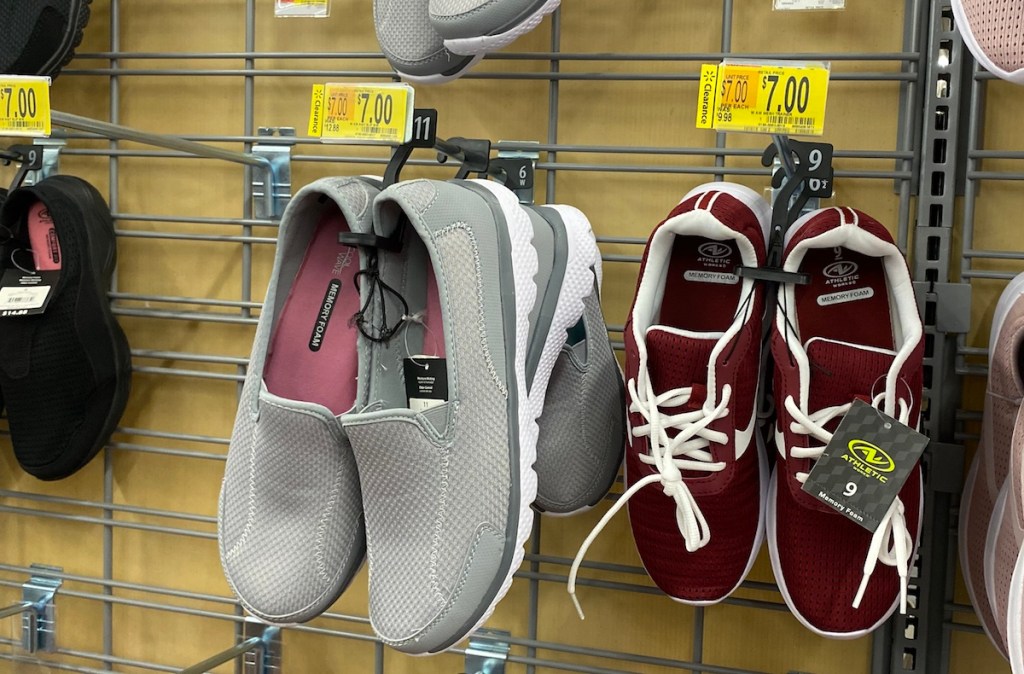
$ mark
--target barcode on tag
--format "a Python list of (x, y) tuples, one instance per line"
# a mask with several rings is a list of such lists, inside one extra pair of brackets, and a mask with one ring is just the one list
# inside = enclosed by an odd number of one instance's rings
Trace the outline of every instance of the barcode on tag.
[(47, 296), (50, 290), (50, 286), (37, 286), (33, 287), (6, 287), (0, 288), (0, 310), (25, 309), (36, 309), (44, 305)]

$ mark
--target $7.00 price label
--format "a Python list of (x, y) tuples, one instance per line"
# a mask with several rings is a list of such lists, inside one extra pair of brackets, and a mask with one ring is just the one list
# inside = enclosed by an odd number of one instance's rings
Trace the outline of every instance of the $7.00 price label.
[(309, 135), (318, 137), (327, 142), (366, 144), (400, 144), (408, 141), (412, 135), (412, 114), (414, 99), (414, 90), (409, 85), (398, 83), (391, 84), (363, 85), (329, 83), (325, 85), (314, 85), (309, 125)]
[(713, 128), (717, 130), (800, 135), (822, 135), (823, 130), (829, 78), (828, 64), (806, 63), (785, 64), (779, 63), (724, 62), (718, 65), (704, 65), (701, 72), (697, 119), (697, 128)]
[(41, 137), (51, 135), (51, 124), (49, 90), (51, 81), (48, 77), (7, 76), (0, 74), (0, 135)]

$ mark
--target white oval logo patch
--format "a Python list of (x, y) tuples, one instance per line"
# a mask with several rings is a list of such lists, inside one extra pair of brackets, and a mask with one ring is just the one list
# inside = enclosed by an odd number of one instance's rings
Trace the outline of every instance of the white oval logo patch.
[(858, 268), (857, 263), (850, 261), (838, 261), (832, 263), (825, 267), (823, 271), (824, 275), (830, 278), (841, 278), (849, 276), (857, 272)]
[(708, 242), (698, 246), (698, 251), (700, 255), (712, 258), (723, 258), (731, 256), (732, 252), (732, 248), (727, 244), (719, 242)]

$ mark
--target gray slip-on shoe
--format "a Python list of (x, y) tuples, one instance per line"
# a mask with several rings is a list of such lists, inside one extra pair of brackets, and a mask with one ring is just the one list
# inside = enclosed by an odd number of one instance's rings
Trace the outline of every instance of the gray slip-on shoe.
[(482, 58), (484, 54), (468, 55), (453, 54), (444, 44), (443, 38), (430, 23), (427, 0), (373, 0), (375, 31), (382, 51), (390, 64), (403, 79), (418, 84), (434, 84), (447, 82), (458, 78)]
[(218, 529), (221, 561), (229, 584), (245, 609), (266, 622), (286, 624), (310, 620), (326, 610), (346, 588), (365, 557), (365, 538), (359, 482), (354, 458), (342, 426), (343, 414), (364, 406), (371, 372), (365, 340), (350, 320), (364, 301), (352, 278), (361, 266), (360, 252), (337, 242), (339, 232), (369, 232), (372, 228), (372, 203), (380, 188), (366, 178), (323, 178), (303, 188), (293, 197), (281, 220), (274, 267), (256, 333), (230, 445), (219, 504)]
[[(535, 300), (537, 261), (529, 219), (508, 190), (500, 194), (470, 187), (473, 181), (414, 180), (389, 187), (376, 199), (374, 220), (378, 235), (402, 237), (400, 252), (379, 251), (379, 280), (404, 299), (408, 317), (401, 332), (385, 344), (376, 344), (374, 381), (367, 410), (344, 421), (359, 469), (366, 520), (370, 619), (374, 630), (386, 644), (410, 654), (436, 653), (451, 647), (481, 624), (508, 590), (533, 524), (532, 503), (536, 492), (535, 447), (527, 441), (532, 419), (524, 377), (529, 315)], [(411, 410), (402, 367), (431, 365), (425, 358), (440, 355), (446, 360), (429, 376), (447, 379), (447, 395), (429, 409)]]
[(547, 14), (554, 12), (560, 4), (560, 0), (429, 0), (429, 19), (438, 33), (444, 37), (444, 45), (452, 52), (458, 54), (481, 54), (501, 49), (523, 35), (536, 28)]
[(563, 336), (547, 390), (547, 396), (539, 423), (540, 430), (537, 453), (538, 493), (534, 507), (548, 515), (569, 515), (585, 510), (599, 502), (609, 490), (621, 464), (625, 441), (625, 410), (623, 378), (609, 339), (600, 303), (601, 259), (591, 227), (585, 215), (572, 206), (538, 206), (538, 211), (549, 217), (560, 217), (570, 235), (578, 240), (591, 274), (591, 283), (583, 300), (583, 315)]

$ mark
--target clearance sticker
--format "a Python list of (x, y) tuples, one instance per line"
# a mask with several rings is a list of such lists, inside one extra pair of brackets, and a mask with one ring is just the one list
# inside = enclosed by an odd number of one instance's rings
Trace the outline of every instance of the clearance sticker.
[(701, 128), (713, 128), (719, 131), (736, 131), (757, 133), (819, 136), (823, 134), (830, 70), (830, 64), (815, 62), (727, 60), (718, 65), (702, 64), (699, 82), (696, 127)]
[(816, 461), (802, 489), (873, 533), (899, 493), (928, 443), (928, 438), (861, 400), (856, 400), (840, 424), (820, 459)]

